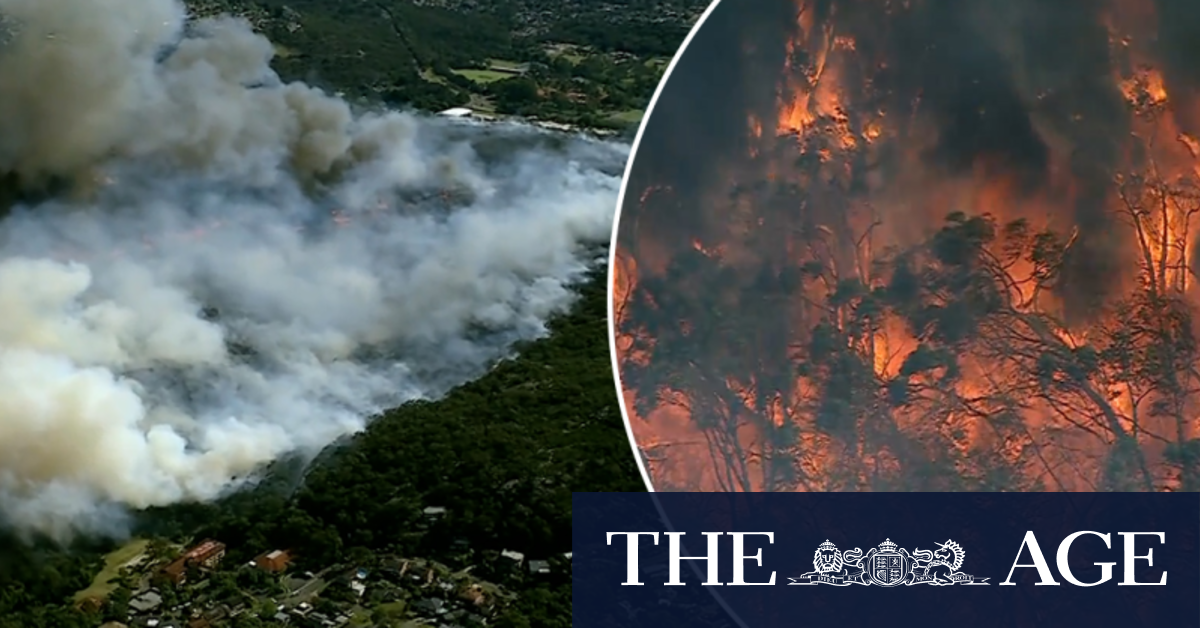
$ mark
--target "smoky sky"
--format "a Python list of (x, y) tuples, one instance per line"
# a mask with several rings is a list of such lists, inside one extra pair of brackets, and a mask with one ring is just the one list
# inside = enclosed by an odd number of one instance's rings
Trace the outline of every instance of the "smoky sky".
[[(1111, 58), (1105, 14), (1122, 14), (1112, 2), (1089, 0), (913, 0), (906, 9), (885, 0), (817, 0), (803, 6), (837, 34), (853, 36), (859, 59), (845, 85), (865, 85), (861, 94), (850, 94), (853, 106), (885, 109), (904, 140), (905, 118), (923, 121), (920, 133), (936, 127), (936, 143), (922, 153), (925, 166), (952, 177), (984, 164), (998, 173), (1014, 177), (1030, 192), (1046, 184), (1050, 150), (1034, 121), (1069, 141), (1074, 151), (1070, 165), (1080, 191), (1074, 212), (1083, 236), (1108, 230), (1100, 205), (1123, 139), (1128, 137), (1128, 110), (1112, 77), (1121, 60)], [(774, 105), (788, 38), (797, 34), (797, 5), (787, 1), (724, 0), (704, 23), (670, 77), (648, 121), (637, 155), (624, 210), (637, 215), (637, 196), (650, 185), (671, 185), (683, 203), (712, 177), (719, 164), (743, 155), (749, 113), (767, 113)], [(1200, 3), (1188, 0), (1146, 0), (1157, 19), (1149, 24), (1117, 24), (1138, 39), (1164, 72), (1170, 92), (1182, 100), (1200, 89)], [(689, 225), (690, 210), (680, 209), (670, 222), (675, 230)], [(1194, 130), (1196, 122), (1180, 114), (1184, 131)]]
[[(696, 194), (726, 156), (744, 154), (747, 113), (770, 110), (774, 99), (773, 81), (784, 58), (784, 50), (795, 12), (794, 5), (786, 0), (722, 1), (699, 29), (677, 63), (661, 92), (643, 132), (628, 188), (630, 192), (624, 205), (635, 213), (641, 191), (651, 185), (671, 185), (684, 199)], [(688, 220), (689, 214), (685, 213), (670, 218)]]
[[(1116, 229), (1105, 205), (1130, 132), (1130, 111), (1113, 77), (1130, 72), (1129, 59), (1113, 57), (1107, 18), (1162, 70), (1173, 103), (1186, 105), (1173, 111), (1183, 132), (1200, 132), (1200, 108), (1190, 106), (1200, 94), (1200, 4), (1191, 0), (1003, 0), (811, 0), (807, 2), (722, 0), (682, 55), (649, 118), (636, 156), (623, 209), (622, 238), (629, 238), (634, 227), (660, 241), (681, 244), (706, 234), (698, 199), (709, 193), (722, 165), (745, 159), (749, 115), (773, 121), (788, 39), (799, 36), (798, 11), (813, 12), (818, 24), (855, 41), (855, 61), (842, 66), (840, 81), (848, 107), (884, 112), (900, 144), (922, 138), (921, 164), (932, 174), (952, 178), (982, 171), (1015, 182), (1017, 190), (1034, 195), (1050, 184), (1051, 136), (1065, 143), (1075, 195), (1069, 210), (1080, 235), (1063, 269), (1067, 301), (1087, 311), (1104, 298), (1123, 262), (1113, 254)], [(654, 210), (639, 207), (640, 192), (653, 185), (671, 187), (675, 202), (653, 204)], [(793, 66), (808, 63), (812, 48), (796, 50)]]

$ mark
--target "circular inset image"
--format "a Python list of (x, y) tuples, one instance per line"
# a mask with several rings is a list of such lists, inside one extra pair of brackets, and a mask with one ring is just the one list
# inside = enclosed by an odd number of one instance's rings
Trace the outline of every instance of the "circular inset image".
[(1046, 3), (1032, 0), (724, 0), (705, 21), (666, 79), (639, 136), (625, 184), (612, 264), (613, 355), (631, 434), (651, 489), (665, 491), (1193, 491), (1200, 489), (1200, 367), (1196, 233), (1200, 226), (1200, 68), (1192, 51), (1200, 32), (1200, 4), (1187, 0)]

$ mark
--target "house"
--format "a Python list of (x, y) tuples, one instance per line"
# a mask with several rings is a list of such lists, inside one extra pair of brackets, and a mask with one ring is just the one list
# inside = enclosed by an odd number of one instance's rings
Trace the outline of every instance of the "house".
[(290, 563), (292, 558), (289, 551), (274, 550), (258, 556), (254, 560), (254, 565), (260, 569), (272, 573), (278, 573), (284, 571)]
[(458, 107), (445, 110), (438, 113), (439, 116), (454, 118), (467, 118), (472, 116), (473, 112), (470, 108)]
[(171, 582), (177, 585), (185, 583), (187, 569), (193, 566), (208, 569), (215, 568), (224, 556), (226, 548), (224, 544), (213, 540), (206, 540), (188, 551), (162, 569), (162, 574)]
[(537, 121), (534, 125), (550, 130), (561, 131), (565, 132), (574, 130), (574, 126), (568, 124), (550, 121)]
[(510, 563), (513, 567), (520, 566), (524, 561), (524, 554), (518, 552), (507, 550), (503, 550), (501, 553), (501, 559)]
[(186, 581), (187, 561), (186, 557), (180, 557), (164, 567), (161, 571), (162, 575), (166, 577), (170, 582), (176, 585), (182, 584)]
[(162, 603), (162, 598), (158, 593), (152, 590), (149, 590), (130, 600), (128, 606), (133, 612), (141, 614), (148, 613), (158, 608)]
[(428, 519), (433, 520), (439, 519), (445, 515), (448, 510), (444, 507), (432, 507), (426, 507), (423, 511), (424, 516)]
[(530, 573), (536, 575), (542, 575), (549, 574), (551, 571), (549, 562), (544, 560), (530, 560), (527, 565)]
[(210, 569), (216, 567), (224, 556), (226, 548), (224, 544), (213, 540), (206, 540), (193, 548), (184, 554), (187, 564), (194, 565)]

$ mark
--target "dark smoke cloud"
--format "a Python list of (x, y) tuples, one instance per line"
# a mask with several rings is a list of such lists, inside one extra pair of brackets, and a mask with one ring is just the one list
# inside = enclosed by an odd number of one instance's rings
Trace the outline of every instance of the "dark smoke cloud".
[[(800, 4), (836, 33), (854, 38), (857, 56), (842, 78), (851, 106), (887, 111), (888, 126), (899, 131), (899, 142), (922, 142), (921, 160), (929, 173), (950, 178), (983, 172), (1014, 182), (1017, 190), (1030, 195), (1048, 193), (1052, 151), (1066, 151), (1075, 194), (1069, 217), (1080, 233), (1066, 265), (1063, 289), (1077, 313), (1091, 311), (1106, 298), (1125, 262), (1116, 254), (1119, 232), (1106, 203), (1131, 130), (1129, 110), (1113, 77), (1125, 60), (1112, 57), (1106, 21), (1109, 17), (1162, 66), (1173, 100), (1195, 102), (1200, 86), (1200, 4), (1186, 0), (1147, 0), (1143, 3), (1084, 0), (914, 0), (905, 3), (882, 0), (821, 0), (805, 3), (723, 0), (682, 56), (650, 118), (636, 158), (623, 211), (622, 234), (636, 222), (665, 242), (703, 237), (707, 228), (698, 207), (725, 165), (745, 160), (748, 116), (770, 110), (783, 66), (783, 42), (799, 33), (795, 18)], [(640, 211), (637, 194), (651, 185), (672, 185), (677, 203)], [(1189, 116), (1194, 107), (1175, 111), (1185, 131), (1200, 129), (1200, 120)]]
[[(719, 166), (732, 156), (744, 155), (748, 113), (760, 112), (767, 118), (774, 104), (776, 71), (784, 58), (784, 46), (790, 33), (787, 26), (794, 18), (794, 6), (787, 0), (767, 0), (752, 2), (720, 2), (700, 28), (677, 63), (646, 124), (623, 206), (635, 216), (641, 191), (652, 185), (670, 185), (676, 192), (681, 207), (692, 207), (706, 190)], [(659, 217), (687, 233), (699, 230), (700, 213), (682, 210), (679, 214)], [(634, 221), (622, 221), (622, 230), (632, 228)], [(664, 231), (647, 224), (651, 231), (665, 235)], [(650, 214), (643, 219), (652, 224), (657, 218)]]

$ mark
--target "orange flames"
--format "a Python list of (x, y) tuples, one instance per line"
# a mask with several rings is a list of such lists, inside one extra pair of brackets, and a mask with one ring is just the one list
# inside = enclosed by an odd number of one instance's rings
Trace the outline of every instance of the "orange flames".
[[(1200, 335), (1193, 313), (1200, 300), (1195, 281), (1195, 219), (1200, 210), (1200, 142), (1190, 134), (1188, 120), (1200, 120), (1200, 100), (1175, 91), (1151, 51), (1156, 17), (1149, 3), (1126, 0), (1098, 19), (1108, 31), (1114, 93), (1122, 95), (1128, 136), (1117, 138), (1121, 152), (1101, 177), (1079, 174), (1080, 145), (1043, 113), (1060, 95), (1028, 76), (1015, 77), (1036, 131), (1050, 151), (1039, 182), (1033, 186), (994, 155), (976, 154), (966, 171), (948, 176), (922, 158), (947, 130), (931, 124), (920, 96), (906, 110), (874, 104), (871, 79), (889, 67), (889, 59), (871, 57), (863, 33), (842, 32), (802, 1), (780, 74), (776, 121), (747, 118), (749, 154), (725, 165), (730, 178), (714, 187), (700, 211), (718, 226), (685, 240), (623, 225), (613, 271), (615, 343), (631, 426), (659, 490), (1200, 490)], [(1075, 211), (1099, 185), (1104, 229), (1080, 225)], [(633, 221), (658, 210), (659, 188), (626, 205), (622, 220)], [(767, 180), (766, 190), (728, 198), (727, 186)], [(921, 2), (886, 3), (888, 12), (908, 12)], [(1088, 125), (1088, 114), (1069, 112), (1060, 118)], [(972, 115), (992, 115), (983, 105)]]

